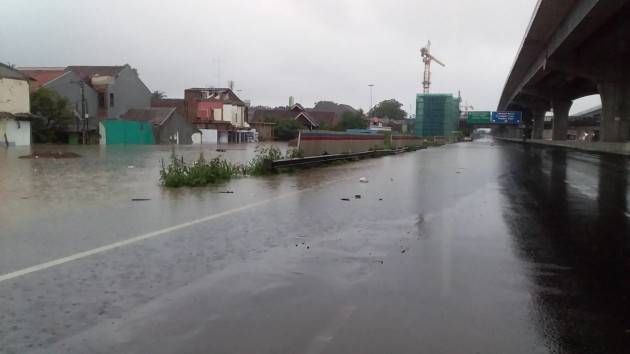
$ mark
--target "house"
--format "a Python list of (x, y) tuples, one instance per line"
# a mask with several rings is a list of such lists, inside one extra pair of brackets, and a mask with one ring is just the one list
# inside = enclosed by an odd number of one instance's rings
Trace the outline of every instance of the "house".
[(339, 104), (329, 101), (321, 101), (316, 103), (312, 110), (315, 111), (328, 112), (332, 112), (336, 113), (337, 117), (341, 118), (343, 114), (347, 112), (352, 113), (358, 113), (359, 111), (349, 105), (345, 104)]
[(0, 63), (0, 140), (6, 146), (31, 145), (31, 126), (30, 124), (32, 117), (30, 110), (29, 81), (32, 79), (27, 75), (5, 64)]
[[(82, 96), (81, 89), (81, 76), (65, 67), (25, 67), (19, 69), (34, 79), (30, 84), (30, 90), (33, 91), (42, 87), (47, 88), (68, 99), (69, 104), (69, 108), (78, 113), (81, 113), (81, 100)], [(98, 99), (98, 93), (89, 85), (84, 84), (83, 87), (85, 103), (84, 112), (88, 117), (97, 117)]]
[(148, 107), (151, 105), (151, 92), (139, 77), (137, 70), (127, 64), (122, 66), (68, 66), (67, 69), (73, 72), (96, 92), (97, 117), (106, 118), (117, 117), (124, 112), (130, 109)]
[(184, 91), (184, 99), (186, 103), (187, 119), (198, 128), (203, 129), (213, 129), (218, 131), (218, 142), (222, 143), (247, 141), (248, 131), (250, 127), (246, 120), (247, 110), (245, 103), (229, 88), (191, 88)]
[(333, 127), (339, 123), (339, 118), (336, 112), (330, 111), (321, 111), (306, 109), (299, 103), (285, 109), (259, 109), (255, 110), (250, 118), (252, 122), (263, 122), (283, 120), (297, 120), (306, 128), (304, 129), (315, 130), (323, 126)]
[(170, 98), (162, 98), (158, 99), (151, 99), (151, 107), (160, 108), (176, 108), (176, 111), (183, 117), (187, 119), (188, 115), (187, 104), (184, 99)]
[(253, 129), (255, 129), (258, 134), (258, 141), (274, 141), (274, 131), (275, 123), (265, 122), (254, 122), (250, 121), (249, 124)]
[[(75, 124), (66, 124), (58, 127), (58, 134), (66, 134), (69, 143), (78, 143), (81, 139), (83, 129), (87, 130), (87, 143), (95, 143), (98, 137), (96, 133), (100, 121), (109, 118), (115, 118), (128, 109), (148, 107), (151, 102), (151, 92), (140, 79), (136, 70), (127, 65), (118, 66), (79, 66), (57, 67), (26, 67), (20, 69), (35, 80), (30, 82), (30, 91), (45, 87), (68, 99), (70, 108), (75, 112), (77, 119)], [(81, 115), (82, 111), (86, 120), (82, 121)], [(85, 104), (82, 108), (81, 101), (83, 97)]]
[(143, 123), (148, 123), (152, 125), (152, 133), (156, 144), (193, 144), (193, 134), (200, 133), (198, 129), (188, 122), (177, 112), (175, 108), (160, 108), (150, 107), (152, 108), (129, 109), (120, 116), (120, 120)]
[[(250, 127), (247, 121), (247, 106), (230, 88), (191, 88), (184, 91), (184, 99), (158, 99), (151, 102), (152, 107), (172, 107), (189, 122), (199, 129), (204, 132), (203, 142), (217, 142), (222, 143), (247, 141), (247, 137), (251, 135)], [(217, 138), (205, 139), (210, 131)]]
[(332, 111), (325, 111), (307, 110), (313, 120), (318, 126), (321, 130), (321, 127), (326, 127), (331, 128), (339, 124), (340, 120), (339, 116), (336, 112)]

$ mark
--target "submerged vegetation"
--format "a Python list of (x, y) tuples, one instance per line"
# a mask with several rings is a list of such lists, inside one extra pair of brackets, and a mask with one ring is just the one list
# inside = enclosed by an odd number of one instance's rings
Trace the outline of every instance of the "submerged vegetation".
[(254, 159), (248, 163), (234, 163), (220, 157), (216, 157), (208, 161), (204, 157), (202, 152), (196, 161), (191, 164), (187, 164), (181, 156), (176, 155), (174, 149), (170, 158), (170, 163), (166, 166), (163, 159), (160, 174), (160, 181), (164, 187), (199, 187), (226, 182), (233, 178), (248, 176), (258, 176), (270, 173), (265, 167), (265, 160), (276, 160), (305, 157), (300, 149), (288, 149), (284, 155), (278, 147), (273, 147), (265, 148), (257, 147)]

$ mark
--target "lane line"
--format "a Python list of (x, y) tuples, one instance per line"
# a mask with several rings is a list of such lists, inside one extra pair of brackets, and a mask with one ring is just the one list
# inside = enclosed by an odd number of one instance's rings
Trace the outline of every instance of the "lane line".
[(19, 270), (14, 272), (8, 273), (0, 276), (0, 282), (6, 281), (18, 277), (67, 263), (76, 260), (107, 251), (132, 244), (161, 235), (211, 220), (249, 209), (278, 200), (306, 192), (313, 188), (306, 188), (306, 189), (278, 196), (251, 204), (201, 218), (137, 236), (129, 239), (117, 242), (79, 253)]
[(337, 333), (346, 323), (356, 309), (356, 306), (350, 305), (345, 305), (340, 308), (333, 318), (331, 322), (321, 333), (315, 337), (305, 352), (307, 354), (318, 354), (322, 353), (333, 339)]

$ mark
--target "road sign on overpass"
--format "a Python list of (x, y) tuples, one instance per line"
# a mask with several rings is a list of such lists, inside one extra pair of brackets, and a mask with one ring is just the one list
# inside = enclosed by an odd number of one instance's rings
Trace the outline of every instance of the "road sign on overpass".
[(473, 124), (487, 124), (491, 123), (491, 112), (489, 111), (471, 111), (467, 112), (467, 122)]
[(493, 111), (491, 115), (491, 122), (497, 124), (520, 124), (522, 117), (522, 112), (518, 111)]

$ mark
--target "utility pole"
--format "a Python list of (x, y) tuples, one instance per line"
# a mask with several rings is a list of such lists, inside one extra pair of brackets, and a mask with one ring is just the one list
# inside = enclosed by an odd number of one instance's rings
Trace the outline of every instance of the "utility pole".
[[(368, 85), (370, 88), (370, 110), (371, 112), (373, 107), (372, 104), (372, 91), (374, 84), (368, 84)], [(369, 111), (368, 112), (369, 114)]]
[(82, 139), (83, 145), (87, 145), (87, 136), (88, 132), (87, 119), (85, 115), (85, 107), (84, 82), (82, 79), (79, 83), (80, 87), (81, 97), (81, 109), (82, 131)]

